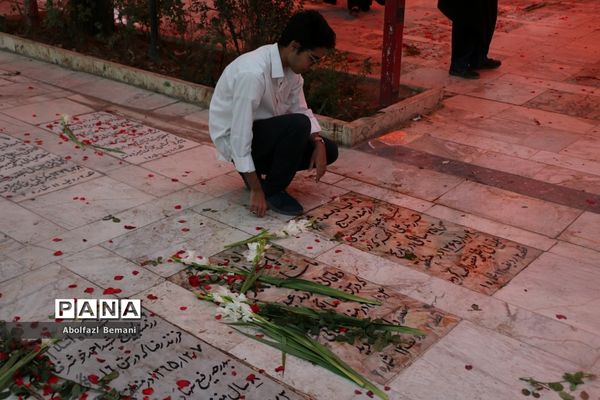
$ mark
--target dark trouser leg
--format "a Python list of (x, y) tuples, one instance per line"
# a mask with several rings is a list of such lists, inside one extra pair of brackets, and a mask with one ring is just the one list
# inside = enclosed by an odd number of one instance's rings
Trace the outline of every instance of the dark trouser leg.
[(310, 132), (311, 126), (309, 118), (302, 114), (288, 114), (254, 122), (253, 127), (252, 155), (257, 173), (266, 175), (263, 185), (263, 189), (267, 197), (283, 190), (290, 184), (301, 164), (305, 153), (311, 145), (310, 140)]
[(468, 69), (475, 50), (475, 43), (476, 37), (474, 37), (472, 25), (469, 22), (461, 20), (456, 20), (452, 22), (452, 47), (451, 64), (450, 69), (456, 71), (464, 71)]

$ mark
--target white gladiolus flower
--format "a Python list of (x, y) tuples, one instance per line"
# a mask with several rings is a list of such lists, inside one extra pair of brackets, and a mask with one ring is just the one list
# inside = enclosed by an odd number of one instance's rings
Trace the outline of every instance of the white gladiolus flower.
[(216, 311), (228, 320), (233, 322), (238, 321), (249, 322), (253, 320), (253, 313), (249, 304), (247, 304), (247, 297), (243, 294), (235, 294), (225, 289), (220, 291), (220, 294), (213, 294), (213, 301), (219, 302), (220, 306)]
[(65, 124), (69, 124), (69, 123), (71, 119), (69, 115), (65, 114), (63, 114), (61, 118), (63, 123)]
[[(249, 250), (245, 253), (246, 258), (248, 262), (253, 262), (256, 257), (258, 254), (259, 243), (257, 242), (253, 242), (247, 244)], [(272, 246), (268, 244), (266, 245), (265, 245), (263, 250), (266, 250)]]
[(305, 219), (301, 219), (299, 220), (290, 220), (286, 226), (282, 229), (276, 232), (275, 231), (275, 236), (281, 238), (298, 235), (309, 230), (312, 226), (312, 221)]

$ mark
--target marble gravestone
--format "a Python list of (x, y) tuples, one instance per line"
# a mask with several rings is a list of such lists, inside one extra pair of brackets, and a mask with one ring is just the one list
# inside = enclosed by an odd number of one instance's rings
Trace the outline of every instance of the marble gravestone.
[[(171, 153), (196, 146), (197, 143), (181, 138), (177, 136), (107, 112), (96, 112), (72, 118), (67, 125), (80, 141), (89, 140), (92, 144), (112, 149), (120, 149), (124, 154), (112, 152), (105, 153), (133, 164), (139, 164), (162, 157)], [(60, 119), (40, 126), (51, 130), (59, 135), (63, 133)]]
[(19, 201), (38, 196), (45, 193), (66, 187), (88, 180), (99, 175), (94, 171), (86, 168), (64, 158), (50, 153), (43, 149), (4, 134), (0, 134), (0, 196), (15, 201)]
[[(281, 278), (285, 277), (300, 278), (320, 283), (359, 296), (379, 300), (382, 305), (371, 305), (342, 301), (326, 296), (307, 292), (281, 288), (263, 287), (255, 294), (249, 292), (249, 296), (262, 301), (270, 301), (325, 310), (329, 309), (343, 314), (361, 318), (382, 319), (388, 322), (417, 328), (426, 333), (426, 337), (417, 337), (403, 334), (401, 343), (388, 345), (383, 351), (379, 352), (366, 342), (357, 342), (352, 345), (335, 341), (335, 336), (323, 327), (318, 339), (363, 376), (377, 383), (384, 384), (436, 342), (459, 322), (458, 318), (433, 307), (376, 284), (370, 282), (358, 276), (275, 245), (266, 251), (263, 273)], [(210, 258), (211, 264), (250, 270), (251, 265), (244, 257), (244, 248), (239, 247), (226, 250)], [(199, 290), (190, 286), (189, 275), (199, 272), (182, 271), (169, 279), (173, 282), (193, 291)], [(213, 284), (210, 290), (217, 290)]]
[(362, 250), (391, 260), (401, 264), (485, 294), (491, 295), (504, 285), (539, 255), (541, 251), (533, 248), (432, 217), (425, 214), (355, 193), (349, 193), (312, 211), (307, 217), (314, 218), (319, 222), (322, 234)]
[(88, 385), (92, 374), (100, 378), (116, 370), (120, 375), (109, 384), (123, 394), (136, 398), (163, 399), (167, 398), (174, 399), (233, 400), (239, 399), (254, 400), (300, 400), (305, 398), (273, 380), (266, 375), (253, 370), (246, 365), (174, 326), (157, 316), (145, 311), (141, 325), (141, 336), (135, 339), (128, 337), (105, 339), (63, 339), (49, 350), (49, 354), (56, 367), (57, 374)]

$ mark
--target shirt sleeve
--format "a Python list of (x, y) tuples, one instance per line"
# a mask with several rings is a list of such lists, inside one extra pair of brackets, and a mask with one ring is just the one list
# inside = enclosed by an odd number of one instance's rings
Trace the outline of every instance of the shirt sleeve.
[(244, 73), (237, 76), (234, 82), (232, 104), (232, 116), (230, 138), (232, 153), (232, 159), (237, 170), (242, 173), (255, 171), (254, 163), (251, 155), (251, 150), (253, 134), (252, 127), (253, 126), (254, 114), (259, 105), (265, 89), (264, 80), (258, 75), (251, 73)]
[(303, 90), (303, 85), (304, 81), (302, 77), (298, 76), (296, 81), (293, 86), (290, 92), (289, 111), (291, 113), (300, 113), (306, 115), (310, 119), (311, 123), (311, 133), (321, 132), (321, 128), (318, 122), (311, 109), (308, 108), (305, 98)]

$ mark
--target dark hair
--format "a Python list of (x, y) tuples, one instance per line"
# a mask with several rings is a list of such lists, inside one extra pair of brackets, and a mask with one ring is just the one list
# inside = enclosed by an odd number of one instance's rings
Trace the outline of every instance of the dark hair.
[(330, 49), (335, 48), (336, 35), (322, 15), (315, 10), (308, 10), (296, 13), (290, 19), (286, 27), (283, 31), (278, 41), (278, 45), (283, 47), (287, 46), (293, 41), (297, 41), (300, 45), (299, 51), (310, 50), (320, 47)]

